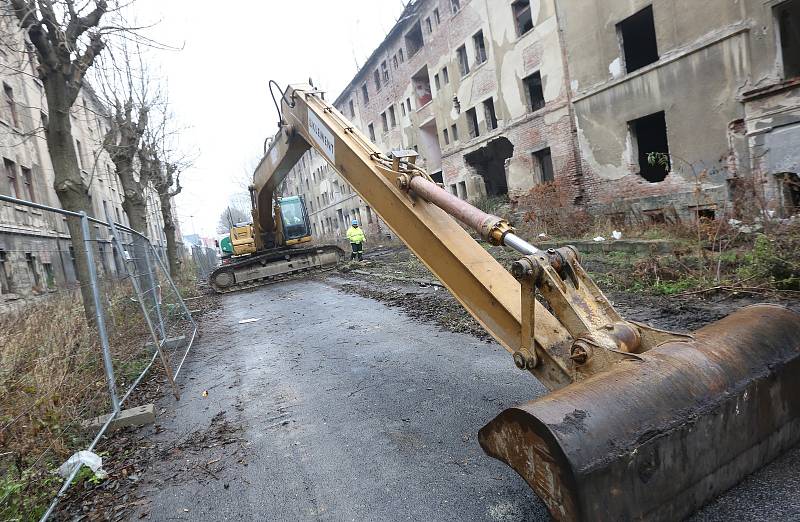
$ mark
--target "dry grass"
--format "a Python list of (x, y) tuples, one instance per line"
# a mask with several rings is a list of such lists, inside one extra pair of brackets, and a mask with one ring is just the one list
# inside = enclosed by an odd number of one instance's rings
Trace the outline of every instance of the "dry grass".
[[(94, 434), (81, 428), (81, 421), (112, 411), (103, 364), (101, 346), (95, 326), (87, 323), (78, 292), (65, 291), (34, 301), (18, 311), (0, 316), (0, 476), (0, 520), (36, 518), (61, 482), (50, 472), (76, 450), (83, 448)], [(137, 304), (129, 299), (130, 291), (126, 284), (108, 284), (105, 289), (108, 328), (118, 387), (130, 380), (132, 371), (142, 368), (141, 361), (150, 358), (144, 347), (144, 324)]]

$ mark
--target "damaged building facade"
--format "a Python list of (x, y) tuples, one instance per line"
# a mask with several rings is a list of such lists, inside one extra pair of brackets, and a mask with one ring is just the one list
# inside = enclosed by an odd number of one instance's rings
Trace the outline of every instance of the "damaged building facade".
[[(418, 150), (421, 165), (450, 192), (473, 202), (494, 195), (520, 196), (540, 184), (556, 181), (563, 200), (615, 221), (634, 215), (651, 223), (766, 209), (785, 216), (797, 212), (800, 103), (800, 0), (768, 0), (757, 2), (708, 1), (686, 4), (665, 0), (418, 0), (407, 5), (398, 22), (335, 101), (335, 106), (385, 153), (397, 148)], [(311, 191), (296, 183), (302, 194), (307, 189), (324, 222), (346, 226), (347, 208), (324, 208)], [(311, 151), (306, 164), (325, 164)], [(302, 180), (309, 174), (299, 166), (293, 176)], [(327, 172), (342, 188), (347, 184), (332, 172)]]
[(637, 212), (657, 221), (678, 217), (716, 217), (752, 206), (790, 216), (797, 210), (800, 155), (800, 0), (741, 2), (713, 0), (688, 4), (666, 0), (558, 0), (557, 5), (571, 82), (571, 92), (587, 206), (617, 218)]
[[(0, 107), (0, 155), (3, 163), (0, 178), (0, 194), (55, 207), (60, 207), (54, 188), (54, 173), (48, 152), (43, 123), (47, 121), (48, 110), (43, 86), (36, 75), (36, 66), (33, 52), (27, 52), (25, 38), (8, 16), (0, 18), (3, 44), (0, 48), (0, 81), (3, 89)], [(15, 296), (37, 294), (76, 283), (73, 250), (65, 220), (62, 216), (24, 206), (0, 202), (0, 300)], [(106, 214), (127, 225), (127, 218), (122, 209), (122, 189), (111, 160), (100, 144), (109, 128), (106, 108), (90, 89), (86, 88), (81, 91), (72, 110), (71, 119), (75, 149), (82, 174), (89, 187), (92, 205), (90, 215), (103, 219)], [(99, 273), (111, 275), (124, 272), (121, 259), (116, 253), (106, 228), (95, 225), (95, 235), (98, 239), (95, 254)], [(151, 190), (146, 200), (150, 230), (146, 231), (155, 243), (164, 245), (163, 224), (155, 191)]]

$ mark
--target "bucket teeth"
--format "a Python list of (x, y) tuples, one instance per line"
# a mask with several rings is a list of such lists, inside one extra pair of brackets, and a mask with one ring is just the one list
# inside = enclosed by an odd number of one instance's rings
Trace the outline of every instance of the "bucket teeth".
[(506, 410), (479, 431), (479, 441), (486, 453), (507, 463), (529, 483), (556, 520), (671, 520), (682, 519), (800, 440), (800, 314), (772, 304), (747, 307), (696, 332), (693, 340), (666, 343), (641, 355), (642, 361), (624, 361), (605, 372), (570, 385), (540, 399)]

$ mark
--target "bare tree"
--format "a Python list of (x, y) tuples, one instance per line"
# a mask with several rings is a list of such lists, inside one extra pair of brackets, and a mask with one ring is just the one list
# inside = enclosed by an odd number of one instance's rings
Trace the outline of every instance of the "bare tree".
[(161, 166), (155, 179), (154, 185), (159, 197), (160, 208), (163, 222), (163, 228), (166, 239), (166, 245), (170, 274), (174, 278), (178, 275), (179, 267), (179, 261), (177, 247), (175, 217), (173, 213), (173, 198), (183, 190), (179, 179), (183, 168), (177, 163), (161, 162)]
[[(105, 46), (102, 34), (98, 27), (102, 17), (106, 14), (108, 7), (106, 0), (89, 0), (77, 9), (74, 0), (9, 0), (21, 27), (27, 34), (35, 49), (39, 64), (37, 70), (38, 75), (43, 84), (49, 112), (45, 126), (49, 154), (55, 174), (54, 188), (63, 209), (74, 211), (90, 211), (91, 205), (87, 183), (82, 178), (74, 143), (70, 118), (70, 111), (82, 87), (85, 75)], [(89, 270), (87, 259), (83, 249), (76, 245), (75, 252), (75, 266), (78, 279), (83, 283), (81, 287), (84, 307), (88, 320), (93, 321), (94, 311), (91, 290), (88, 286)], [(73, 243), (77, 243), (83, 239), (79, 220), (73, 218), (66, 220)]]
[(252, 217), (249, 212), (242, 208), (233, 201), (232, 204), (228, 205), (222, 212), (219, 218), (217, 229), (217, 233), (228, 233), (233, 226), (238, 223), (252, 221)]

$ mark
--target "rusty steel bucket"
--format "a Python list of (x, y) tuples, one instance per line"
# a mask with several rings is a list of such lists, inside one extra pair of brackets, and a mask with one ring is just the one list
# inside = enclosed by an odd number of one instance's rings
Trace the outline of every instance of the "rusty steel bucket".
[(800, 314), (776, 305), (756, 305), (742, 309), (695, 332), (693, 341), (665, 343), (642, 354), (642, 361), (623, 361), (608, 371), (569, 385), (540, 399), (504, 411), (479, 431), (479, 442), (486, 453), (508, 464), (526, 480), (557, 520), (680, 520), (789, 448), (800, 439)]

